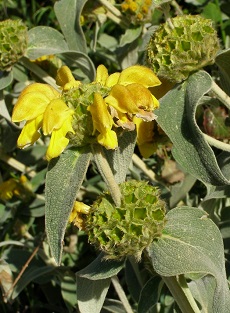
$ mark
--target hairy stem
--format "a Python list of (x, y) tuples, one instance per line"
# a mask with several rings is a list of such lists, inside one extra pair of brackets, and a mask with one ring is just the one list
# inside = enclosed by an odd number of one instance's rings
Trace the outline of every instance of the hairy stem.
[(180, 275), (178, 279), (174, 276), (170, 277), (166, 277), (162, 276), (163, 281), (164, 281), (178, 305), (182, 313), (200, 313), (200, 310), (197, 305), (189, 289), (186, 281), (183, 275)]
[(121, 194), (120, 189), (117, 183), (116, 182), (112, 171), (105, 156), (102, 148), (99, 144), (91, 145), (94, 158), (99, 171), (102, 176), (103, 179), (107, 185), (113, 199), (116, 206), (120, 207), (121, 203)]
[(211, 91), (215, 94), (215, 95), (217, 99), (219, 99), (230, 111), (230, 97), (216, 84), (213, 80), (212, 85)]
[(230, 152), (230, 145), (226, 143), (220, 141), (208, 135), (203, 133), (203, 136), (205, 139), (209, 144), (210, 145), (224, 151)]
[(156, 174), (150, 169), (149, 169), (142, 159), (141, 159), (135, 154), (132, 155), (132, 160), (135, 165), (144, 172), (144, 173), (147, 177), (153, 181), (158, 181), (156, 177)]
[(118, 276), (115, 276), (111, 278), (112, 283), (115, 289), (117, 294), (123, 305), (127, 313), (133, 313), (133, 311), (130, 305), (123, 289), (119, 282), (118, 278), (116, 277)]

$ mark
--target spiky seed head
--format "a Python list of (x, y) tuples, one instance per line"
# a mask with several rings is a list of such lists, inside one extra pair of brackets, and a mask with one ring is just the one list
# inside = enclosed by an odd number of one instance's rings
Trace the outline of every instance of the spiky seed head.
[(111, 195), (108, 193), (103, 194), (93, 205), (86, 220), (86, 231), (88, 232), (89, 242), (93, 244), (98, 248), (104, 251), (107, 259), (121, 259), (127, 256), (133, 256), (138, 260), (140, 260), (143, 250), (156, 239), (160, 237), (165, 223), (165, 203), (160, 199), (158, 188), (149, 185), (148, 182), (131, 180), (120, 184), (120, 188), (122, 196), (121, 207), (116, 207), (113, 202)]
[(173, 82), (178, 83), (188, 78), (189, 74), (202, 68), (208, 65), (213, 64), (217, 53), (220, 48), (216, 30), (214, 29), (212, 21), (199, 15), (184, 15), (172, 18), (170, 21), (163, 24), (154, 32), (149, 42), (147, 49), (147, 60), (155, 73), (159, 76), (167, 79)]
[(27, 32), (27, 28), (21, 20), (12, 20), (8, 19), (0, 22), (0, 70), (4, 71), (5, 70), (9, 70), (23, 55), (24, 57), (27, 47), (27, 43), (28, 39)]

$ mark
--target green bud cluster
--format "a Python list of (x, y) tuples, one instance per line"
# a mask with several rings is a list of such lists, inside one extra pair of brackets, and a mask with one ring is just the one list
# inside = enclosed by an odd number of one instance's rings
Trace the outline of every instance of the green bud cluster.
[(27, 28), (22, 21), (18, 20), (12, 20), (8, 19), (0, 22), (0, 70), (4, 71), (10, 69), (12, 65), (13, 65), (25, 54), (27, 47)]
[(120, 184), (122, 198), (120, 207), (115, 207), (111, 196), (108, 192), (101, 196), (98, 200), (94, 202), (86, 221), (86, 231), (88, 232), (89, 242), (106, 253), (106, 259), (121, 259), (127, 256), (133, 256), (138, 260), (140, 260), (143, 250), (151, 244), (153, 240), (161, 236), (164, 225), (166, 221), (165, 216), (165, 203), (159, 197), (159, 191), (156, 187), (150, 186), (147, 182), (131, 180)]
[(219, 42), (216, 31), (213, 27), (212, 21), (197, 15), (183, 15), (170, 19), (170, 21), (163, 24), (154, 32), (149, 42), (147, 49), (147, 60), (153, 70), (159, 77), (163, 77), (173, 82), (177, 83), (187, 79), (190, 73), (198, 70), (208, 65), (213, 64), (217, 53), (219, 49)]
[(73, 128), (76, 134), (69, 134), (70, 143), (76, 146), (83, 146), (89, 144), (96, 143), (97, 139), (95, 135), (93, 135), (93, 125), (91, 113), (87, 109), (88, 106), (93, 103), (94, 99), (94, 92), (100, 92), (103, 97), (108, 96), (108, 88), (95, 83), (88, 84), (81, 84), (78, 88), (73, 88), (66, 92), (64, 92), (62, 98), (64, 102), (68, 104), (69, 107), (75, 110), (74, 119), (72, 123)]

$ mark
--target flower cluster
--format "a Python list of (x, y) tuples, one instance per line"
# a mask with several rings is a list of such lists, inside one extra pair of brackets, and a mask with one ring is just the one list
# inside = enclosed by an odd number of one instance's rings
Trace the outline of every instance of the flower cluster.
[(6, 201), (10, 200), (15, 197), (20, 199), (25, 200), (29, 199), (33, 194), (31, 188), (27, 179), (23, 174), (20, 178), (11, 178), (6, 181), (2, 182), (0, 185), (0, 198), (2, 201)]
[(49, 146), (46, 154), (47, 160), (49, 160), (60, 155), (60, 154), (65, 148), (68, 145), (69, 141), (66, 137), (67, 132), (74, 132), (71, 124), (74, 112), (60, 99), (60, 93), (52, 87), (46, 84), (34, 83), (25, 88), (21, 94), (14, 108), (12, 116), (12, 121), (15, 122), (27, 121), (23, 128), (18, 140), (18, 147), (23, 148), (32, 144), (40, 138), (41, 134), (39, 131), (40, 127), (43, 131), (44, 135), (52, 134)]
[[(148, 88), (162, 84), (154, 73), (148, 68), (143, 66), (138, 65), (132, 66), (120, 72), (109, 75), (107, 69), (101, 64), (97, 69), (95, 81), (88, 84), (83, 84), (75, 79), (67, 66), (61, 67), (58, 72), (56, 82), (61, 88), (61, 92), (46, 84), (36, 83), (30, 85), (23, 90), (14, 108), (12, 118), (13, 122), (19, 122), (27, 120), (18, 139), (18, 146), (22, 148), (32, 144), (41, 136), (40, 129), (44, 135), (51, 135), (50, 143), (47, 150), (46, 157), (49, 160), (58, 156), (64, 150), (71, 139), (71, 144), (79, 146), (91, 143), (97, 142), (107, 149), (115, 149), (118, 145), (117, 135), (125, 130), (131, 131), (135, 129), (135, 125), (139, 119), (149, 123), (156, 118), (152, 111), (157, 108), (159, 104), (157, 99), (152, 95)], [(143, 127), (136, 130), (145, 131)]]
[(134, 22), (135, 20), (139, 21), (146, 20), (148, 17), (149, 19), (150, 12), (151, 12), (152, 0), (124, 0), (124, 1), (121, 5), (121, 7), (122, 11), (129, 15), (130, 15), (132, 21)]

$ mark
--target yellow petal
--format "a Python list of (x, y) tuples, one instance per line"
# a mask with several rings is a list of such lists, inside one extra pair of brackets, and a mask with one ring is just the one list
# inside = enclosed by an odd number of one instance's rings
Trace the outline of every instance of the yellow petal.
[(17, 102), (14, 107), (12, 117), (12, 122), (19, 122), (25, 120), (30, 120), (35, 118), (44, 112), (46, 107), (50, 101), (52, 99), (56, 98), (60, 95), (55, 89), (48, 85), (35, 83), (25, 88), (19, 97)]
[(108, 77), (108, 72), (107, 68), (103, 65), (100, 65), (97, 67), (96, 74), (95, 82), (99, 83), (104, 86)]
[(94, 102), (88, 108), (92, 116), (94, 130), (94, 134), (97, 129), (100, 133), (104, 133), (106, 129), (111, 129), (113, 125), (113, 120), (110, 114), (109, 113), (105, 102), (101, 95), (102, 94), (96, 93), (94, 95)]
[(12, 178), (0, 184), (0, 199), (4, 201), (10, 200), (13, 197), (14, 191), (17, 186), (17, 181), (14, 179)]
[(37, 83), (33, 83), (28, 86), (21, 92), (20, 96), (22, 96), (27, 93), (34, 92), (41, 93), (45, 95), (49, 100), (51, 100), (60, 96), (60, 94), (56, 89), (51, 86), (47, 84)]
[(134, 124), (135, 122), (137, 133), (137, 143), (141, 145), (142, 144), (148, 142), (153, 142), (154, 130), (154, 121), (146, 122), (144, 121), (140, 118), (134, 117), (133, 120)]
[(37, 117), (38, 118), (26, 122), (26, 123), (21, 132), (19, 137), (18, 138), (17, 144), (19, 148), (23, 148), (29, 145), (31, 145), (36, 141), (39, 139), (40, 135), (39, 131), (37, 130), (41, 127), (43, 115), (41, 113), (41, 115)]
[(141, 84), (145, 87), (150, 87), (157, 86), (161, 84), (160, 80), (157, 77), (153, 72), (152, 70), (144, 66), (136, 65), (129, 67), (122, 71), (119, 78), (118, 83), (124, 85), (132, 84), (133, 83), (137, 83)]
[(146, 122), (139, 118), (134, 117), (132, 121), (136, 124), (137, 138), (137, 143), (139, 150), (141, 154), (144, 158), (149, 158), (156, 150), (156, 146), (154, 143), (154, 121), (148, 122)]
[(116, 133), (112, 130), (107, 129), (102, 133), (98, 135), (97, 139), (98, 143), (105, 147), (107, 149), (114, 149), (118, 147), (118, 144), (117, 137)]
[(57, 130), (53, 130), (48, 148), (46, 154), (46, 158), (49, 162), (52, 158), (58, 157), (61, 154), (68, 144), (70, 140), (65, 137), (68, 132), (74, 132), (74, 131), (72, 127), (72, 116), (69, 116), (63, 124), (62, 127)]
[(56, 80), (57, 85), (61, 86), (62, 87), (64, 91), (66, 91), (70, 90), (70, 89), (75, 87), (79, 87), (80, 84), (81, 86), (81, 82), (76, 80), (72, 74), (71, 70), (66, 66), (62, 66), (58, 71), (57, 73)]
[(74, 110), (71, 110), (65, 103), (65, 102), (60, 99), (55, 99), (50, 102), (47, 107), (44, 113), (42, 129), (43, 129), (44, 135), (48, 135), (49, 134), (55, 129), (59, 129), (63, 124), (66, 119), (74, 114)]
[(154, 99), (151, 93), (147, 88), (142, 85), (135, 83), (134, 83), (127, 86), (126, 87), (132, 94), (135, 99), (136, 105), (140, 108), (147, 111), (151, 111), (155, 109), (158, 105), (157, 106), (158, 102), (155, 98), (155, 102), (154, 104)]
[(133, 114), (138, 113), (138, 107), (136, 103), (135, 96), (135, 95), (130, 92), (125, 86), (120, 85), (116, 85), (114, 86), (113, 86), (109, 95), (105, 98), (105, 102), (109, 105), (113, 107), (118, 111), (122, 113), (131, 113)]
[(55, 158), (59, 156), (67, 146), (70, 140), (63, 136), (60, 130), (56, 130), (58, 131), (53, 131), (51, 137), (50, 141), (46, 154), (46, 158), (49, 162), (52, 158)]
[(105, 84), (107, 87), (111, 87), (117, 84), (120, 76), (120, 73), (118, 72), (111, 74), (107, 79), (105, 83)]
[(141, 145), (138, 145), (138, 150), (139, 148), (140, 153), (143, 157), (147, 159), (148, 158), (155, 153), (157, 148), (156, 144), (152, 143), (145, 143)]

